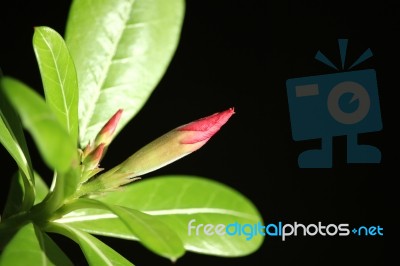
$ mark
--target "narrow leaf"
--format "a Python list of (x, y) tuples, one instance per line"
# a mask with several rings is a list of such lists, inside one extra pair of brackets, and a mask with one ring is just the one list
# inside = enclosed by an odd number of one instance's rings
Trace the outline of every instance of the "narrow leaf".
[[(244, 234), (232, 236), (226, 234), (222, 235), (208, 235), (204, 233), (204, 227), (200, 227), (198, 235), (196, 230), (191, 230), (191, 236), (188, 232), (190, 220), (197, 220), (191, 225), (208, 224), (216, 225), (221, 224), (227, 225), (236, 223), (243, 224), (263, 224), (262, 217), (255, 206), (244, 195), (225, 185), (208, 179), (192, 176), (164, 176), (135, 182), (120, 191), (107, 193), (96, 198), (108, 204), (116, 205), (138, 210), (154, 216), (166, 224), (177, 233), (182, 240), (186, 249), (195, 252), (213, 255), (234, 257), (247, 255), (257, 250), (261, 245), (264, 238), (255, 232), (251, 238)], [(139, 238), (124, 226), (115, 214), (103, 210), (85, 209), (70, 213), (57, 221), (72, 225), (83, 230), (97, 234), (135, 240)]]
[(23, 180), (22, 180), (20, 172), (18, 170), (12, 177), (10, 185), (10, 189), (8, 190), (8, 194), (2, 217), (3, 219), (15, 214), (20, 211), (23, 203), (24, 193), (24, 187)]
[[(10, 188), (8, 192), (8, 197), (4, 209), (2, 219), (6, 218), (24, 209), (21, 208), (23, 202), (24, 190), (25, 188), (23, 182), (21, 173), (19, 171), (14, 174), (11, 180)], [(49, 189), (47, 185), (40, 176), (36, 173), (34, 173), (35, 179), (35, 197), (34, 204), (38, 204), (48, 195)]]
[(83, 252), (89, 264), (90, 265), (103, 266), (101, 265), (114, 266), (122, 265), (124, 266), (133, 264), (120, 255), (120, 254), (99, 240), (93, 236), (89, 234), (74, 228), (70, 226), (56, 223), (49, 223), (45, 229), (49, 232), (61, 234), (75, 241), (79, 245)]
[(24, 187), (22, 197), (21, 196), (22, 201), (20, 206), (21, 210), (27, 210), (32, 206), (34, 199), (34, 177), (30, 158), (23, 131), (21, 122), (17, 114), (5, 97), (3, 90), (3, 77), (0, 77), (0, 142), (10, 154), (16, 162), (23, 174), (20, 176), (23, 178), (22, 183)]
[(80, 90), (79, 113), (80, 143), (82, 147), (92, 140), (107, 121), (118, 109), (124, 109), (124, 113), (118, 126), (116, 134), (138, 113), (164, 74), (176, 49), (179, 40), (184, 11), (184, 0), (107, 0), (101, 1), (81, 0), (72, 3), (66, 30), (66, 42), (74, 60), (77, 72)]
[(65, 172), (73, 166), (78, 166), (78, 154), (75, 146), (66, 130), (62, 127), (50, 109), (39, 95), (34, 91), (21, 82), (5, 76), (2, 80), (3, 90), (5, 94), (9, 99), (13, 106), (18, 112), (21, 117), (24, 126), (31, 134), (37, 146), (39, 151), (47, 165), (61, 173)]
[(36, 27), (33, 39), (33, 45), (42, 78), (46, 100), (51, 109), (58, 119), (60, 123), (67, 131), (70, 135), (73, 143), (78, 143), (78, 86), (75, 68), (71, 57), (62, 37), (54, 30), (48, 27)]
[(69, 259), (47, 234), (46, 234), (34, 225), (30, 223), (21, 228), (14, 236), (5, 248), (0, 258), (0, 265), (36, 265), (40, 266), (41, 265), (45, 266), (50, 265), (74, 265)]
[(47, 185), (43, 179), (37, 174), (39, 173), (34, 173), (35, 177), (35, 188), (36, 196), (34, 204), (37, 204), (41, 202), (46, 197), (49, 192), (49, 189)]

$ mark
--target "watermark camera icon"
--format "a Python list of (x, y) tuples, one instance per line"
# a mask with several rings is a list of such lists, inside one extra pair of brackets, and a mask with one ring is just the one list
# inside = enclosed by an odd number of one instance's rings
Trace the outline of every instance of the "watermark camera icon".
[[(380, 150), (374, 146), (358, 144), (357, 135), (361, 133), (375, 132), (382, 130), (382, 125), (378, 92), (376, 73), (374, 69), (364, 69), (366, 70), (348, 71), (330, 74), (289, 79), (286, 84), (292, 132), (292, 136), (295, 141), (299, 141), (315, 139), (321, 139), (321, 149), (304, 151), (299, 155), (298, 162), (300, 168), (332, 168), (332, 137), (347, 135), (347, 163), (380, 163), (381, 159)], [(343, 69), (347, 44), (347, 39), (339, 39), (339, 45)], [(372, 52), (368, 48), (348, 70), (372, 56)], [(334, 64), (320, 52), (317, 52), (316, 59), (336, 69)]]

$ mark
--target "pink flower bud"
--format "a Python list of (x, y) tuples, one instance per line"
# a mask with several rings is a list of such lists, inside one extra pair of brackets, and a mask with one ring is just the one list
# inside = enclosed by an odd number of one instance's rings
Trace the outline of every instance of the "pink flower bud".
[(234, 107), (219, 113), (216, 113), (207, 117), (203, 118), (179, 127), (175, 130), (180, 131), (186, 131), (191, 134), (185, 134), (185, 138), (181, 139), (181, 144), (194, 144), (199, 143), (203, 144), (197, 148), (199, 148), (207, 142), (229, 119), (234, 113)]
[(96, 147), (102, 143), (103, 143), (107, 146), (111, 143), (114, 133), (122, 114), (123, 110), (119, 109), (109, 120), (101, 130), (96, 137), (94, 143), (94, 147)]
[(197, 150), (205, 144), (229, 119), (234, 113), (234, 108), (229, 109), (195, 121), (177, 128), (167, 133), (148, 144), (135, 153), (122, 163), (109, 171), (99, 176), (100, 179), (105, 178), (111, 175), (118, 175), (122, 174), (126, 178), (136, 177), (158, 169), (179, 159)]
[(98, 167), (99, 163), (102, 158), (105, 146), (104, 142), (103, 144), (102, 142), (98, 147), (86, 156), (83, 162), (84, 168), (85, 166), (85, 171), (93, 170), (94, 169)]
[(81, 154), (81, 161), (83, 161), (86, 157), (88, 155), (92, 152), (93, 149), (90, 143), (90, 141), (83, 150)]

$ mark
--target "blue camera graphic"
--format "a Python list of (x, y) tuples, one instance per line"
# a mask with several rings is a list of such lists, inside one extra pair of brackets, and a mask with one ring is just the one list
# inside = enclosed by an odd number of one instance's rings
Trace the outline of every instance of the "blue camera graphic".
[[(332, 137), (347, 135), (347, 163), (379, 163), (381, 159), (381, 154), (378, 148), (368, 145), (360, 145), (357, 141), (357, 134), (380, 131), (382, 126), (376, 74), (374, 69), (356, 70), (330, 74), (289, 79), (286, 84), (292, 132), (292, 136), (295, 141), (299, 141), (315, 139), (321, 139), (321, 149), (315, 150), (308, 150), (300, 154), (298, 159), (299, 167), (304, 168), (332, 168)], [(339, 45), (342, 57), (342, 67), (344, 67), (344, 56), (347, 45), (347, 40), (339, 39)], [(350, 68), (372, 56), (372, 52), (368, 49)], [(322, 53), (318, 52), (315, 58), (337, 69)]]

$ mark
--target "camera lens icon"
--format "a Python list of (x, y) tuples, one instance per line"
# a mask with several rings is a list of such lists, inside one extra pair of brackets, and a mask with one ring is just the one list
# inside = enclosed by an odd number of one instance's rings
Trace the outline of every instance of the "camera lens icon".
[(286, 83), (293, 140), (300, 141), (315, 139), (321, 139), (321, 148), (303, 151), (298, 158), (299, 166), (303, 168), (332, 168), (333, 138), (337, 136), (347, 136), (347, 163), (379, 163), (382, 155), (377, 147), (358, 143), (358, 134), (376, 132), (382, 130), (382, 125), (375, 69), (365, 69), (367, 70), (348, 71), (323, 75), (312, 76), (288, 79)]
[[(338, 84), (332, 89), (328, 96), (327, 103), (328, 110), (330, 114), (336, 121), (340, 123), (349, 125), (358, 123), (364, 119), (368, 114), (371, 104), (370, 97), (367, 90), (362, 86), (358, 83), (351, 81), (346, 81)], [(353, 95), (348, 103), (344, 103), (350, 105), (357, 101), (358, 102), (358, 106), (355, 111), (349, 112), (342, 110), (341, 104), (341, 98), (347, 94)]]

